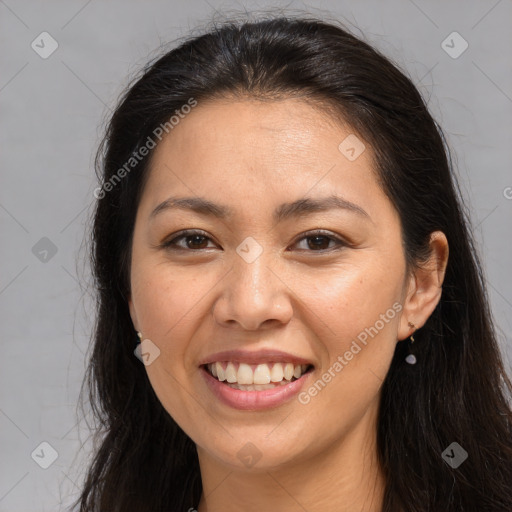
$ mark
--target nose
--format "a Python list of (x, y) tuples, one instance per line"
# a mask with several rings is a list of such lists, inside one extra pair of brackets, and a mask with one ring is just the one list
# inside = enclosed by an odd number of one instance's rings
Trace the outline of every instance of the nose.
[(213, 313), (216, 322), (224, 327), (237, 328), (248, 330), (259, 330), (287, 324), (293, 316), (293, 308), (291, 298), (294, 294), (287, 284), (286, 280), (268, 258), (264, 257), (265, 252), (254, 261), (249, 263), (242, 258), (236, 256), (233, 268), (222, 281), (222, 288), (220, 297), (215, 301)]

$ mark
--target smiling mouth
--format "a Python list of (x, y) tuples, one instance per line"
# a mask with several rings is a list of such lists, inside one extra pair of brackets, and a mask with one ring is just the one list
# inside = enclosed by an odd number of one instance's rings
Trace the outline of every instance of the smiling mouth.
[(251, 364), (225, 361), (202, 365), (202, 368), (214, 378), (220, 382), (232, 388), (245, 391), (261, 391), (289, 384), (294, 381), (311, 372), (314, 368), (312, 364), (295, 365), (292, 363), (281, 363), (281, 362), (258, 364)]

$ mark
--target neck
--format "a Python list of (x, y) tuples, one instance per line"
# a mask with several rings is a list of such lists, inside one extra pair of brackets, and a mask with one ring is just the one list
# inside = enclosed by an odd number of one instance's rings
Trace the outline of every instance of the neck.
[(260, 469), (253, 468), (249, 471), (239, 471), (231, 466), (223, 465), (198, 448), (203, 490), (197, 512), (226, 512), (242, 510), (278, 510), (282, 512), (296, 512), (300, 510), (311, 512), (381, 512), (384, 493), (385, 481), (377, 456), (376, 443), (376, 411), (367, 411), (367, 413), (354, 428), (340, 439), (335, 440), (325, 450), (314, 455), (297, 457), (279, 467)]

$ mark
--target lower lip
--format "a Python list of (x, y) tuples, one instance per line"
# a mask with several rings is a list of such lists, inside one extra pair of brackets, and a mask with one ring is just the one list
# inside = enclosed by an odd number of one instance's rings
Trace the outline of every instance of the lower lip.
[(236, 409), (245, 410), (260, 410), (267, 409), (279, 406), (289, 401), (299, 393), (312, 372), (309, 371), (298, 379), (286, 385), (279, 385), (272, 389), (257, 391), (247, 391), (235, 389), (221, 382), (210, 374), (204, 367), (201, 367), (201, 373), (209, 388), (218, 399), (225, 404)]

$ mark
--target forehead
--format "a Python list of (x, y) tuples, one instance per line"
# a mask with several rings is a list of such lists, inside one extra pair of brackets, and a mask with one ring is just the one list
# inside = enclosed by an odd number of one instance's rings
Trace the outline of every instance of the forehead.
[(171, 195), (194, 196), (222, 199), (222, 204), (233, 203), (249, 205), (254, 198), (296, 199), (300, 197), (321, 195), (323, 197), (337, 193), (354, 202), (365, 202), (370, 210), (371, 195), (382, 194), (375, 178), (371, 148), (341, 118), (336, 119), (317, 106), (300, 99), (290, 98), (276, 101), (244, 100), (211, 100), (200, 103), (175, 126), (153, 151), (147, 188), (144, 195), (150, 195), (153, 204)]
[[(185, 144), (192, 144), (194, 148), (206, 151), (200, 156), (207, 156), (213, 152), (218, 156), (222, 153), (226, 159), (232, 151), (232, 157), (257, 156), (262, 160), (269, 155), (282, 155), (291, 160), (300, 160), (302, 156), (323, 152), (344, 132), (351, 133), (350, 128), (341, 117), (334, 118), (316, 102), (293, 98), (269, 101), (253, 99), (239, 100), (217, 99), (202, 102), (179, 123), (157, 148), (156, 155), (166, 149), (172, 151)], [(200, 155), (190, 153), (191, 157)]]

